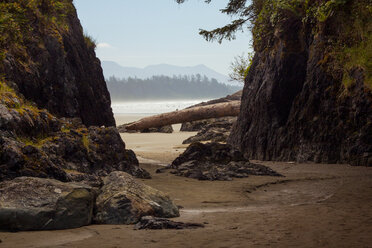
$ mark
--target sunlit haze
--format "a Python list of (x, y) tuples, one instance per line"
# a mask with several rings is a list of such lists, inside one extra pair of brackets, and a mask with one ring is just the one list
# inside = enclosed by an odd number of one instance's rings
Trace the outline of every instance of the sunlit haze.
[(207, 42), (198, 33), (200, 28), (211, 29), (227, 24), (231, 19), (218, 11), (226, 5), (226, 1), (213, 1), (209, 5), (200, 0), (191, 0), (181, 5), (177, 4), (174, 0), (109, 0), (105, 1), (99, 0), (74, 0), (80, 19), (85, 31), (96, 40), (98, 45), (96, 51), (98, 57), (102, 60), (114, 61), (123, 66), (143, 67), (151, 65), (164, 63), (181, 66), (191, 66), (203, 64), (221, 73), (227, 75), (229, 71), (229, 66), (234, 57), (250, 50), (250, 35), (248, 31), (244, 33), (238, 33), (236, 40), (230, 42), (225, 40), (222, 44)]

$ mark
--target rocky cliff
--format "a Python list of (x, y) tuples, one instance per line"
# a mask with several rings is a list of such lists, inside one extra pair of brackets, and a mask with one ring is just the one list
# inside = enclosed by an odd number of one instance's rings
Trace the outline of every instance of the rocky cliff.
[[(0, 1), (0, 176), (0, 181), (22, 176), (53, 178), (63, 181), (88, 181), (93, 184), (100, 184), (100, 177), (108, 174), (113, 171), (125, 171), (138, 177), (149, 177), (148, 173), (138, 167), (138, 162), (134, 153), (125, 149), (125, 145), (115, 127), (115, 123), (110, 105), (110, 97), (106, 87), (99, 61), (95, 56), (94, 43), (89, 37), (83, 35), (82, 29), (71, 0), (59, 0), (55, 1), (43, 0), (29, 1), (22, 0), (18, 1)], [(107, 127), (95, 127), (103, 125)]]
[(230, 143), (238, 147), (249, 159), (311, 161), (329, 163), (349, 163), (355, 165), (372, 166), (372, 47), (372, 0), (337, 0), (333, 1), (267, 1), (261, 5), (257, 4), (263, 1), (253, 1), (256, 7), (253, 31), (254, 39), (255, 56), (246, 80), (242, 98), (241, 113), (229, 139)]
[(60, 117), (80, 117), (85, 125), (108, 126), (114, 126), (115, 123), (110, 105), (110, 98), (99, 61), (96, 57), (94, 49), (96, 45), (88, 36), (84, 36), (82, 28), (71, 0), (50, 1), (42, 0), (31, 1), (22, 0), (18, 1), (1, 1), (0, 31), (1, 35), (0, 42), (0, 73), (6, 81), (11, 82), (13, 87), (27, 99), (36, 103), (38, 107), (45, 108), (50, 112)]

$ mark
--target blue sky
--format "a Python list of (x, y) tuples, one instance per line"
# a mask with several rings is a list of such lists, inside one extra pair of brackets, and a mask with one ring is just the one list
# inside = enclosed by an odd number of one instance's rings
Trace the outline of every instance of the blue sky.
[(74, 0), (80, 19), (85, 31), (97, 41), (98, 45), (96, 52), (99, 59), (114, 61), (124, 66), (143, 67), (148, 65), (165, 63), (182, 66), (190, 66), (203, 64), (223, 74), (228, 74), (230, 64), (235, 56), (251, 50), (251, 37), (249, 32), (238, 33), (236, 40), (223, 42), (222, 44), (207, 42), (198, 34), (199, 28), (212, 29), (223, 25), (229, 22), (231, 18), (217, 11), (226, 5), (227, 1), (215, 0), (210, 4), (205, 4), (203, 0), (191, 0), (179, 6), (174, 0)]

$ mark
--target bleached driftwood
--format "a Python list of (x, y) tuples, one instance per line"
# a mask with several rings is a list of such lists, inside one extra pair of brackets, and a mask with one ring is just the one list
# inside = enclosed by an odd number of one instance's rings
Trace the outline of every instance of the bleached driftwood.
[(220, 103), (209, 105), (185, 109), (161, 114), (143, 118), (135, 122), (127, 124), (126, 127), (127, 130), (142, 130), (155, 127), (160, 127), (173, 124), (189, 122), (193, 121), (206, 119), (223, 117), (230, 116), (236, 116), (239, 114), (241, 101), (232, 101), (230, 102)]

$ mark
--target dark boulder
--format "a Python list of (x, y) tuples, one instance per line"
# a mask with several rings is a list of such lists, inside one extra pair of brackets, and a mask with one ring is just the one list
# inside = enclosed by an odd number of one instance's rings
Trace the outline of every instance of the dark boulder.
[(13, 231), (44, 230), (69, 229), (89, 225), (92, 219), (95, 194), (94, 190), (90, 187), (82, 184), (64, 183), (55, 180), (27, 177), (20, 177), (10, 181), (5, 181), (0, 183), (0, 230)]

